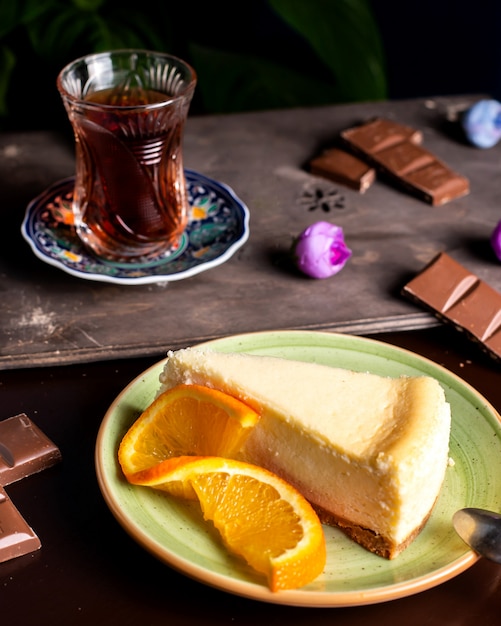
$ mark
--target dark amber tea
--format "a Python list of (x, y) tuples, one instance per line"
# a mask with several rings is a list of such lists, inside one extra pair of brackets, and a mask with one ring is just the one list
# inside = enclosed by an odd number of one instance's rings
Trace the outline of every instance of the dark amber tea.
[(146, 248), (159, 242), (175, 242), (186, 225), (186, 202), (184, 196), (184, 186), (180, 189), (178, 165), (182, 125), (184, 121), (175, 111), (166, 113), (165, 108), (154, 109), (144, 108), (144, 104), (166, 101), (166, 96), (153, 91), (136, 91), (131, 95), (124, 92), (118, 97), (113, 89), (93, 93), (85, 101), (107, 105), (112, 102), (112, 109), (86, 108), (82, 115), (75, 116), (75, 127), (83, 159), (87, 159), (85, 177), (86, 181), (94, 181), (93, 187), (89, 188), (86, 212), (82, 219), (91, 223), (95, 236), (104, 239), (110, 237), (128, 246)]
[[(87, 76), (78, 98), (63, 97), (75, 133), (77, 170), (74, 197), (75, 226), (80, 237), (98, 256), (114, 261), (143, 261), (159, 255), (175, 247), (187, 223), (188, 211), (181, 145), (184, 126), (194, 86), (194, 78), (188, 85), (180, 79), (178, 68), (159, 64), (152, 52), (155, 63), (150, 58), (144, 66), (139, 63), (138, 55), (147, 53), (136, 53), (125, 69), (115, 70), (113, 85), (100, 90), (99, 85), (110, 81), (109, 71), (102, 81)], [(96, 60), (86, 66), (88, 71), (96, 71)]]
[(152, 89), (146, 89), (139, 87), (134, 87), (119, 85), (116, 87), (105, 89), (88, 94), (84, 98), (85, 101), (92, 102), (103, 105), (124, 107), (129, 106), (134, 107), (148, 105), (156, 103), (164, 102), (169, 99), (169, 95)]

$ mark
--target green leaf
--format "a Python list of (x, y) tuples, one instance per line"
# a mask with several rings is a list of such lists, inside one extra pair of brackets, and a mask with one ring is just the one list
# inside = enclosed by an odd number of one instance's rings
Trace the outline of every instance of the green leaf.
[(26, 27), (35, 53), (46, 59), (52, 59), (65, 58), (71, 50), (74, 44), (89, 28), (89, 19), (81, 20), (81, 13), (73, 6), (67, 6), (63, 9), (60, 7), (44, 14), (41, 18), (27, 24)]
[(258, 58), (220, 51), (192, 44), (190, 50), (198, 77), (198, 91), (207, 112), (232, 112), (276, 108), (326, 104), (337, 100), (339, 96), (335, 85), (326, 83), (318, 79), (308, 77), (273, 62)]
[(378, 100), (387, 98), (387, 83), (383, 50), (378, 27), (373, 17), (368, 0), (314, 0), (310, 2), (303, 0), (269, 0), (270, 5), (278, 15), (306, 40), (322, 62), (331, 72), (338, 84), (344, 101)]
[(60, 5), (60, 0), (18, 0), (12, 3), (19, 7), (21, 17), (20, 21), (25, 24), (29, 22), (37, 19), (45, 13), (48, 12), (52, 12), (56, 6)]
[(78, 10), (93, 12), (100, 8), (107, 0), (72, 0), (72, 2)]
[(0, 0), (0, 38), (4, 37), (17, 27), (36, 19), (47, 11), (53, 10), (54, 6), (59, 0), (51, 0)]
[(117, 43), (112, 47), (137, 48), (147, 48), (157, 50), (163, 50), (169, 45), (171, 24), (165, 23), (157, 24), (154, 18), (147, 17), (144, 13), (138, 10), (130, 9), (120, 9), (116, 8), (112, 12), (106, 19)]
[(21, 13), (19, 5), (15, 2), (11, 0), (4, 0), (0, 6), (0, 37), (3, 37), (16, 27), (21, 20)]
[(90, 10), (92, 3), (88, 5), (89, 9), (82, 10), (74, 3), (63, 5), (59, 4), (32, 22), (27, 23), (26, 27), (35, 52), (44, 58), (56, 61), (67, 60), (76, 55), (120, 48), (159, 48), (166, 40), (156, 31), (153, 21), (137, 10), (113, 8), (113, 3), (102, 9), (96, 2), (97, 10)]

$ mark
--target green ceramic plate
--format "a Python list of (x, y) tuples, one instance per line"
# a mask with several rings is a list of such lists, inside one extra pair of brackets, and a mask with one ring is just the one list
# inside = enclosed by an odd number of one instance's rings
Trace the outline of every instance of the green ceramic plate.
[(387, 601), (423, 591), (452, 578), (476, 562), (477, 557), (457, 536), (451, 524), (452, 514), (461, 507), (470, 506), (501, 510), (501, 419), (491, 405), (469, 385), (447, 370), (415, 354), (378, 341), (338, 334), (295, 331), (244, 334), (205, 343), (215, 350), (230, 352), (239, 351), (316, 362), (390, 376), (427, 374), (435, 377), (442, 385), (452, 408), (453, 419), (450, 452), (454, 465), (448, 468), (442, 492), (431, 517), (419, 537), (396, 560), (388, 561), (367, 552), (335, 529), (325, 526), (328, 554), (325, 572), (312, 583), (298, 590), (275, 593), (270, 592), (263, 581), (242, 562), (227, 553), (193, 505), (189, 507), (153, 490), (129, 485), (122, 476), (117, 461), (117, 448), (126, 430), (153, 398), (158, 387), (158, 377), (164, 362), (158, 363), (134, 380), (117, 398), (106, 413), (99, 432), (96, 449), (96, 465), (99, 484), (106, 502), (119, 522), (137, 542), (170, 566), (199, 581), (234, 594), (267, 602), (288, 605), (325, 607), (353, 606)]

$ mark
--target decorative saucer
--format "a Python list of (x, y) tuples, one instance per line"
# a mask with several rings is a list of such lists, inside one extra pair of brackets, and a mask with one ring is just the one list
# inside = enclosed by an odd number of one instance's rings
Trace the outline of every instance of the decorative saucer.
[(43, 261), (55, 266), (68, 273), (83, 279), (123, 284), (145, 284), (180, 280), (224, 263), (247, 241), (249, 234), (249, 211), (245, 204), (238, 198), (230, 187), (191, 170), (185, 170), (190, 211), (189, 222), (179, 245), (174, 251), (145, 263), (114, 263), (94, 257), (81, 243), (72, 224), (71, 204), (74, 185), (74, 177), (67, 178), (54, 184), (29, 203), (21, 228), (22, 235), (30, 245), (35, 255)]

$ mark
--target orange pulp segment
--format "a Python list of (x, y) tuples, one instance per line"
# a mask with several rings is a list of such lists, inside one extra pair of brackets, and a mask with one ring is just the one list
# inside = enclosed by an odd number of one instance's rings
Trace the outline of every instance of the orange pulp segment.
[(316, 578), (324, 570), (326, 559), (325, 538), (321, 524), (316, 513), (304, 497), (292, 486), (268, 470), (244, 462), (218, 457), (204, 457), (182, 456), (169, 459), (134, 475), (133, 482), (165, 491), (174, 496), (189, 499), (198, 499), (205, 519), (212, 521), (230, 551), (244, 558), (251, 567), (266, 576), (269, 588), (273, 591), (292, 589), (304, 586)]
[(247, 435), (259, 419), (259, 414), (238, 399), (217, 390), (198, 385), (179, 385), (158, 396), (140, 416), (130, 428), (121, 441), (118, 454), (119, 462), (126, 477), (171, 457), (185, 455), (205, 455), (233, 457), (240, 448)]

